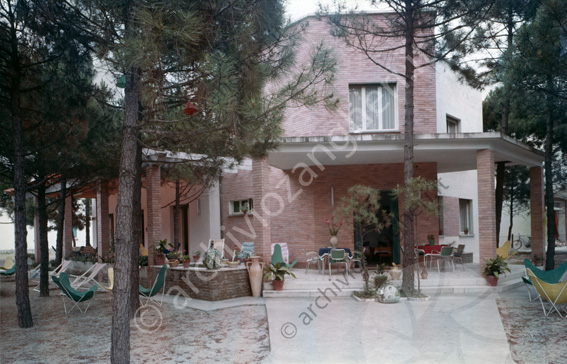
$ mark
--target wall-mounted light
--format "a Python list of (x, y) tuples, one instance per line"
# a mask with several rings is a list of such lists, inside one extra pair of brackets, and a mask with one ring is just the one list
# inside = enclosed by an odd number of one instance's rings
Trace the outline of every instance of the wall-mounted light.
[(331, 186), (331, 207), (334, 207), (334, 188), (335, 187)]

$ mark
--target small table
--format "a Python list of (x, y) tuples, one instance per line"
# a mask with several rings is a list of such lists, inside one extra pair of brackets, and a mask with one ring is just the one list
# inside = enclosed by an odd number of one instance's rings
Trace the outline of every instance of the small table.
[(338, 248), (327, 247), (323, 248), (319, 248), (319, 255), (323, 260), (323, 275), (325, 272), (325, 267), (327, 260), (328, 257), (332, 249), (337, 249), (344, 250), (346, 255), (347, 254), (349, 258), (352, 254), (350, 249), (348, 248)]

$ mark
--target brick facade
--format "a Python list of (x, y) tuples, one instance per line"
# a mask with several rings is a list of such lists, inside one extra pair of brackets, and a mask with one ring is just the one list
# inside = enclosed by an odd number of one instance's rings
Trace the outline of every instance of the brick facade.
[(496, 230), (495, 191), (494, 151), (485, 149), (477, 151), (477, 166), (479, 223), (482, 227), (479, 231), (479, 240), (480, 272), (482, 273), (486, 265), (483, 259), (491, 259), (496, 257)]
[[(395, 83), (397, 96), (397, 120), (399, 129), (393, 133), (404, 133), (405, 103), (405, 82), (403, 78), (377, 66), (360, 51), (346, 45), (343, 39), (330, 35), (330, 27), (325, 18), (319, 19), (311, 17), (304, 20), (309, 23), (301, 44), (297, 53), (297, 64), (304, 64), (308, 61), (309, 57), (315, 46), (322, 42), (326, 48), (333, 50), (337, 62), (333, 92), (334, 96), (340, 98), (338, 109), (333, 112), (329, 111), (322, 105), (308, 107), (295, 107), (286, 109), (283, 125), (284, 136), (307, 136), (344, 135), (345, 131), (349, 132), (349, 84)], [(435, 65), (418, 68), (415, 72), (414, 81), (415, 90), (414, 103), (414, 128), (415, 133), (437, 133)], [(405, 69), (405, 59), (403, 47), (399, 49), (385, 54), (376, 55), (380, 62), (393, 71), (403, 74)], [(398, 45), (399, 39), (392, 38), (381, 42), (381, 47), (392, 48)], [(422, 60), (415, 58), (418, 64)], [(382, 17), (377, 13), (376, 17)]]
[(156, 241), (163, 239), (162, 234), (161, 203), (161, 174), (160, 165), (154, 165), (146, 168), (147, 204), (147, 226), (149, 247), (148, 252), (148, 258), (149, 264), (155, 264), (154, 256), (155, 251), (151, 248), (156, 244)]

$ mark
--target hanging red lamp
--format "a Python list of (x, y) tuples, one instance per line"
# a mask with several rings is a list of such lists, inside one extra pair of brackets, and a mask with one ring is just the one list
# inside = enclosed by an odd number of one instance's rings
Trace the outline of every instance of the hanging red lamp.
[(184, 113), (189, 116), (191, 116), (198, 112), (198, 110), (195, 106), (191, 101), (188, 101), (183, 110), (183, 114)]

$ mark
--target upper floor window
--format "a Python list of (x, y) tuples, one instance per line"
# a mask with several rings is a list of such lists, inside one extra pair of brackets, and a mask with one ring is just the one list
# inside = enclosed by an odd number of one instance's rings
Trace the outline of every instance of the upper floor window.
[(349, 111), (351, 126), (351, 131), (355, 132), (368, 131), (388, 131), (397, 130), (397, 109), (396, 84), (382, 84), (354, 85), (349, 85)]
[(249, 212), (253, 209), (253, 200), (254, 199), (250, 198), (249, 199), (239, 200), (234, 200), (230, 201), (229, 206), (229, 215), (242, 215)]
[(447, 115), (446, 117), (447, 131), (448, 134), (456, 134), (460, 132), (460, 120), (451, 116)]

